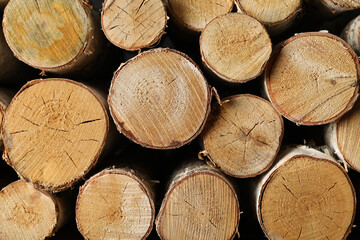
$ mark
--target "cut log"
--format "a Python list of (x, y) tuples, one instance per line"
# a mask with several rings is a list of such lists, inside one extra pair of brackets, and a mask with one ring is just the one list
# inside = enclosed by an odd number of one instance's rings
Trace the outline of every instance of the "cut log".
[(344, 29), (341, 34), (341, 38), (345, 40), (352, 48), (356, 53), (356, 54), (360, 55), (360, 41), (359, 43), (360, 37), (360, 14), (359, 16), (352, 20)]
[(360, 8), (360, 1), (356, 0), (305, 0), (310, 4), (311, 4), (317, 8), (320, 11), (317, 11), (326, 16), (332, 16), (337, 15), (346, 11), (349, 11), (354, 10)]
[(145, 147), (159, 149), (167, 149), (180, 147), (194, 139), (201, 131), (210, 109), (210, 92), (206, 80), (197, 66), (190, 58), (183, 54), (174, 50), (166, 49), (155, 49), (144, 52), (121, 65), (115, 74), (111, 84), (108, 100), (111, 114), (120, 132), (133, 141)]
[(255, 176), (267, 170), (272, 164), (280, 148), (284, 130), (284, 124), (281, 116), (268, 101), (253, 95), (245, 94), (232, 96), (223, 100), (224, 103), (213, 108), (203, 132), (201, 135), (201, 142), (204, 150), (203, 154), (207, 156), (213, 164), (214, 164), (222, 171), (229, 175), (242, 178)]
[(331, 34), (322, 32), (305, 33), (298, 34), (282, 43), (275, 51), (265, 70), (264, 82), (266, 95), (283, 116), (299, 125), (319, 125), (328, 123), (334, 121), (351, 109), (358, 96), (358, 80), (360, 76), (359, 69), (360, 66), (356, 55), (348, 44), (341, 39)]
[(83, 1), (79, 0), (49, 1), (51, 0), (29, 0), (26, 4), (21, 0), (10, 0), (4, 11), (3, 25), (5, 37), (8, 44), (17, 58), (31, 66), (46, 71), (60, 73), (76, 72), (85, 68), (95, 60), (101, 52), (102, 36), (98, 25), (92, 16), (91, 10)]
[(35, 188), (29, 183), (22, 180), (19, 180), (4, 187), (0, 192), (0, 239), (8, 240), (13, 239), (24, 239), (33, 240), (46, 239), (54, 234), (65, 223), (67, 212), (59, 198)]
[(255, 18), (259, 21), (263, 23), (268, 29), (270, 33), (275, 35), (283, 32), (291, 26), (292, 26), (299, 14), (302, 10), (302, 0), (287, 0), (283, 1), (277, 0), (265, 0), (261, 1), (245, 0), (236, 0), (236, 4), (239, 12), (245, 13)]
[[(0, 88), (0, 134), (2, 134), (2, 130), (3, 120), (5, 113), (5, 111), (11, 100), (14, 95), (15, 95), (12, 90), (7, 89), (3, 88)], [(3, 142), (4, 141), (0, 140), (0, 148), (4, 147), (3, 146)]]
[(104, 170), (90, 178), (80, 189), (76, 205), (76, 219), (78, 228), (86, 240), (87, 239), (146, 239), (152, 229), (155, 215), (155, 210), (153, 200), (153, 193), (148, 183), (141, 179), (139, 175), (132, 170), (123, 168), (119, 169), (108, 169)]
[(107, 135), (109, 125), (107, 112), (100, 100), (90, 89), (79, 83), (66, 79), (38, 79), (28, 83), (15, 95), (6, 112), (3, 124), (3, 138), (5, 151), (4, 155), (7, 162), (12, 167), (25, 179), (32, 182), (38, 187), (48, 190), (57, 191), (63, 190), (69, 187), (82, 177), (95, 165), (104, 146)]
[(326, 126), (325, 135), (325, 142), (330, 148), (338, 157), (346, 165), (350, 165), (354, 169), (360, 173), (360, 161), (359, 157), (360, 153), (360, 141), (359, 137), (360, 127), (360, 104), (357, 102), (352, 110), (347, 113), (340, 119)]
[(243, 83), (258, 77), (264, 69), (266, 64), (270, 57), (272, 49), (272, 45), (271, 40), (262, 24), (255, 19), (244, 14), (236, 13), (229, 14), (220, 16), (211, 21), (205, 28), (200, 37), (200, 51), (204, 65), (214, 73), (218, 77), (231, 83)]
[(231, 12), (234, 4), (234, 0), (199, 0), (195, 1), (191, 0), (167, 0), (168, 9), (173, 21), (177, 23), (181, 27), (191, 32), (201, 32), (210, 21), (216, 17), (227, 13)]
[(238, 198), (233, 187), (227, 179), (217, 171), (210, 167), (204, 164), (195, 163), (178, 171), (174, 177), (170, 182), (170, 186), (163, 201), (156, 220), (156, 229), (158, 234), (162, 240), (173, 239), (196, 239), (203, 240), (233, 239), (236, 233), (240, 218), (239, 205)]
[(331, 157), (314, 149), (303, 146), (288, 149), (283, 153), (279, 155), (277, 164), (266, 174), (261, 177), (256, 189), (256, 203), (258, 218), (262, 228), (269, 239), (345, 239), (351, 230), (355, 214), (356, 202), (355, 192), (352, 183), (342, 167)]
[(129, 2), (126, 0), (105, 0), (102, 11), (101, 22), (103, 31), (110, 42), (119, 47), (128, 50), (137, 50), (145, 47), (149, 47), (159, 41), (165, 30), (167, 19), (167, 15), (162, 0), (137, 0)]

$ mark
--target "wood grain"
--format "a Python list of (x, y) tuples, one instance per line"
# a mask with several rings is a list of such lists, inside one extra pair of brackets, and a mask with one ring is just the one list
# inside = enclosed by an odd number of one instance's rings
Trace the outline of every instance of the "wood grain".
[(107, 135), (109, 122), (106, 110), (100, 100), (88, 88), (81, 84), (67, 79), (39, 79), (27, 83), (16, 95), (8, 107), (4, 118), (3, 129), (3, 139), (5, 147), (5, 156), (8, 163), (25, 179), (32, 182), (38, 187), (54, 191), (59, 191), (68, 188), (87, 173), (96, 162), (103, 148)]
[(358, 56), (360, 53), (360, 29), (360, 16), (358, 16), (349, 23), (347, 25), (344, 29), (341, 34), (341, 38), (345, 40), (351, 47), (356, 53)]
[(299, 34), (285, 41), (278, 47), (266, 68), (264, 78), (265, 90), (268, 97), (281, 114), (285, 117), (299, 125), (318, 125), (328, 123), (334, 121), (339, 118), (352, 107), (358, 96), (359, 63), (356, 55), (347, 43), (335, 36), (327, 33), (317, 32)]

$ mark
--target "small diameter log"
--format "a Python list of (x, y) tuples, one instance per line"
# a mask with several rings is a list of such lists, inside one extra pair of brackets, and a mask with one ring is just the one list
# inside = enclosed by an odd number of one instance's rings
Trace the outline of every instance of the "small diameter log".
[(314, 149), (310, 149), (304, 146), (290, 149), (278, 157), (279, 161), (274, 168), (261, 178), (256, 189), (256, 203), (258, 219), (264, 232), (269, 239), (345, 239), (351, 230), (355, 216), (356, 200), (355, 192), (352, 183), (342, 167), (336, 163), (334, 159), (327, 155)]
[(103, 32), (110, 42), (119, 47), (128, 50), (137, 50), (146, 47), (148, 47), (158, 42), (161, 37), (164, 33), (167, 21), (167, 15), (162, 0), (137, 0), (129, 2), (126, 0), (105, 0), (101, 14), (101, 21)]
[(202, 153), (208, 157), (212, 163), (222, 171), (229, 175), (242, 178), (255, 176), (267, 170), (272, 164), (280, 148), (284, 130), (284, 124), (281, 116), (268, 101), (253, 95), (247, 94), (232, 96), (223, 100), (223, 104), (213, 108), (203, 132), (201, 135), (201, 142), (204, 150)]
[(265, 91), (267, 96), (277, 109), (283, 116), (299, 125), (319, 125), (328, 123), (334, 121), (351, 109), (358, 96), (359, 63), (356, 55), (347, 43), (334, 35), (322, 32), (305, 33), (298, 34), (282, 43), (275, 51), (265, 70), (264, 79)]
[(233, 8), (234, 0), (199, 0), (195, 1), (191, 0), (167, 0), (168, 9), (173, 21), (175, 22), (183, 28), (191, 32), (201, 32), (210, 21), (218, 16), (229, 13)]
[(66, 219), (66, 212), (62, 203), (58, 198), (46, 192), (44, 192), (35, 188), (29, 183), (22, 180), (19, 180), (4, 187), (0, 192), (0, 239), (6, 240), (17, 239), (37, 240), (42, 239), (46, 239), (54, 234), (64, 223)]
[(236, 0), (236, 4), (239, 12), (247, 14), (255, 18), (262, 23), (267, 27), (270, 33), (275, 35), (283, 32), (291, 26), (295, 21), (299, 14), (302, 10), (302, 0), (265, 0), (261, 1), (247, 0)]
[(108, 100), (111, 114), (117, 127), (120, 132), (133, 141), (145, 147), (159, 149), (168, 149), (180, 147), (194, 139), (201, 131), (210, 109), (210, 92), (206, 80), (199, 69), (193, 61), (184, 54), (174, 50), (166, 49), (155, 49), (144, 52), (128, 61), (118, 69), (113, 78), (110, 89)]
[(200, 39), (200, 51), (204, 65), (220, 78), (231, 83), (243, 83), (258, 77), (264, 69), (266, 64), (270, 57), (272, 49), (272, 44), (269, 36), (262, 24), (255, 19), (244, 14), (236, 13), (232, 13), (220, 16), (211, 21), (205, 28), (202, 33)]
[(237, 195), (233, 187), (227, 179), (217, 171), (206, 165), (196, 163), (180, 170), (177, 173), (170, 183), (170, 186), (163, 201), (156, 220), (156, 229), (158, 234), (162, 240), (189, 239), (209, 240), (228, 239), (233, 239), (236, 233), (240, 218), (239, 205)]
[(96, 59), (101, 51), (102, 37), (99, 27), (93, 18), (90, 8), (82, 0), (66, 0), (62, 1), (40, 0), (28, 0), (25, 5), (23, 0), (10, 0), (4, 11), (3, 25), (5, 37), (8, 44), (17, 58), (31, 66), (46, 71), (60, 73), (65, 73), (78, 71), (85, 68)]
[(80, 189), (76, 205), (76, 219), (78, 228), (85, 239), (139, 239), (146, 239), (152, 229), (155, 215), (155, 210), (153, 200), (153, 195), (147, 183), (142, 180), (132, 170), (126, 169), (106, 169), (90, 178)]
[(352, 110), (350, 111), (337, 121), (331, 123), (326, 127), (325, 134), (325, 142), (330, 148), (338, 157), (346, 165), (350, 165), (354, 169), (360, 173), (360, 161), (359, 157), (360, 153), (360, 141), (359, 137), (360, 127), (360, 104), (357, 102)]
[(333, 16), (342, 13), (342, 12), (354, 10), (360, 8), (360, 1), (356, 0), (306, 0), (308, 3), (313, 5), (318, 9), (321, 14), (328, 16)]
[(359, 16), (352, 20), (344, 29), (341, 34), (341, 38), (345, 40), (351, 47), (356, 53), (356, 54), (360, 55), (360, 30), (360, 14)]
[(67, 79), (38, 79), (27, 83), (15, 96), (8, 107), (4, 118), (3, 129), (3, 138), (5, 150), (4, 156), (7, 163), (15, 169), (21, 177), (33, 183), (38, 187), (48, 190), (57, 191), (63, 190), (69, 187), (82, 177), (95, 165), (104, 146), (109, 126), (108, 117), (105, 107), (96, 95), (84, 85)]

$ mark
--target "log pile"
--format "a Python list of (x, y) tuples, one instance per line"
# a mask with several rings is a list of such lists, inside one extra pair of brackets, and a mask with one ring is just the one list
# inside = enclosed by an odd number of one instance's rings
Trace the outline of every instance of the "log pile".
[(360, 191), (360, 114), (359, 91), (360, 65), (358, 57), (360, 50), (360, 2), (351, 0), (282, 1), (222, 0), (28, 0), (0, 0), (0, 13), (2, 20), (0, 35), (0, 123), (2, 160), (0, 164), (0, 239), (159, 239), (163, 240), (182, 239), (360, 239), (360, 216), (357, 203)]

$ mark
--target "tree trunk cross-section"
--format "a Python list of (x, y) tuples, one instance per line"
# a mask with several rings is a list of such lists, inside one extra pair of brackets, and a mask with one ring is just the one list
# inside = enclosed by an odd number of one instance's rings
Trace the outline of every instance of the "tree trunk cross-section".
[(356, 53), (356, 54), (360, 55), (360, 16), (359, 16), (354, 19), (346, 26), (341, 35), (341, 38), (345, 40), (352, 48)]
[(210, 159), (222, 171), (229, 175), (242, 178), (255, 176), (267, 170), (272, 164), (280, 148), (284, 130), (283, 121), (281, 116), (268, 101), (252, 95), (245, 94), (232, 96), (223, 100), (224, 103), (220, 106), (213, 108), (212, 112), (201, 136), (203, 148)]
[(103, 5), (102, 16), (102, 21), (101, 21), (103, 30), (106, 36), (114, 45), (127, 50), (137, 50), (146, 47), (148, 47), (158, 42), (164, 32), (166, 26), (167, 18), (165, 7), (161, 0), (136, 0), (129, 2), (125, 0), (106, 0)]
[(214, 240), (223, 239), (228, 240), (233, 239), (236, 233), (240, 218), (238, 198), (233, 187), (227, 179), (217, 171), (206, 165), (201, 165), (196, 163), (181, 170), (175, 175), (160, 208), (156, 221), (156, 229), (159, 235), (162, 240), (188, 240), (192, 239), (205, 240)]
[(5, 38), (15, 56), (32, 67), (48, 71), (61, 73), (74, 71), (82, 69), (97, 57), (100, 52), (99, 48), (101, 40), (100, 30), (91, 15), (91, 11), (81, 0), (28, 0), (25, 5), (23, 0), (11, 0), (5, 8), (3, 22)]
[(272, 49), (272, 45), (271, 40), (262, 24), (255, 19), (244, 14), (236, 13), (229, 14), (220, 16), (211, 21), (205, 28), (202, 33), (200, 39), (200, 50), (203, 62), (210, 70), (223, 80), (233, 83), (242, 83), (253, 79), (259, 76), (262, 72), (270, 56)]
[(3, 137), (6, 161), (25, 179), (44, 189), (55, 191), (63, 190), (69, 187), (76, 181), (87, 173), (96, 162), (103, 148), (108, 133), (108, 116), (104, 106), (96, 95), (82, 84), (66, 79), (49, 79), (43, 80), (39, 79), (28, 83), (15, 95), (6, 112), (3, 124)]
[(356, 202), (355, 192), (352, 183), (342, 167), (332, 158), (319, 151), (302, 146), (289, 149), (279, 157), (279, 161), (273, 169), (262, 177), (256, 190), (257, 196), (257, 208), (258, 218), (265, 233), (269, 239), (315, 239), (345, 239), (351, 230), (353, 223), (355, 214)]
[(341, 39), (331, 34), (319, 32), (298, 34), (282, 43), (275, 51), (265, 70), (264, 84), (267, 96), (282, 115), (292, 121), (300, 125), (319, 125), (328, 123), (334, 121), (351, 109), (358, 96), (358, 80), (360, 76), (360, 66), (356, 55), (347, 43)]
[(152, 229), (154, 220), (155, 212), (152, 193), (147, 184), (142, 181), (134, 172), (128, 169), (106, 169), (90, 178), (80, 189), (76, 206), (76, 218), (79, 231), (81, 232), (85, 239), (93, 240), (104, 239), (134, 240), (141, 239), (146, 239)]
[(145, 147), (159, 149), (167, 149), (180, 147), (194, 139), (201, 131), (206, 120), (210, 107), (210, 97), (211, 93), (206, 80), (199, 69), (191, 59), (184, 54), (171, 49), (155, 49), (144, 52), (120, 66), (113, 78), (110, 89), (108, 100), (111, 114), (120, 132), (133, 141)]
[(21, 239), (33, 240), (46, 239), (54, 234), (64, 223), (66, 213), (59, 199), (46, 192), (43, 192), (35, 188), (29, 183), (19, 179), (18, 181), (11, 183), (0, 191), (0, 239), (4, 240)]
[(319, 9), (322, 14), (330, 16), (336, 15), (346, 11), (354, 10), (360, 8), (360, 1), (358, 0), (305, 0), (308, 2), (313, 5), (314, 5)]

